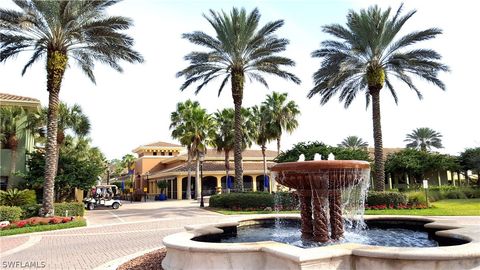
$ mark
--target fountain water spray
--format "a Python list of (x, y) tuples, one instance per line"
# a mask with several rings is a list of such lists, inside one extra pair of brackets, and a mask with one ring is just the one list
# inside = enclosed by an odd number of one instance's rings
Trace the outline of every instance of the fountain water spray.
[(344, 224), (350, 228), (363, 227), (361, 219), (364, 209), (364, 202), (369, 183), (370, 164), (365, 161), (353, 161), (331, 160), (335, 157), (331, 153), (328, 160), (310, 161), (283, 163), (273, 166), (271, 170), (278, 173), (277, 181), (281, 184), (297, 190), (299, 195), (301, 212), (301, 230), (303, 239), (312, 239), (318, 242), (326, 242), (340, 239), (344, 232)]

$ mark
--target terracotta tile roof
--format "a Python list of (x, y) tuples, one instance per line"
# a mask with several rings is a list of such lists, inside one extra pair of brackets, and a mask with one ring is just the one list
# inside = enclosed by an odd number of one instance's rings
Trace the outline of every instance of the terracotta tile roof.
[[(204, 162), (203, 167), (203, 171), (218, 171), (225, 172), (225, 166), (224, 162)], [(170, 173), (174, 174), (180, 172), (188, 172), (188, 164), (184, 164), (173, 168), (153, 172), (152, 177), (155, 177), (156, 174), (166, 174)], [(263, 162), (244, 162), (243, 165), (244, 172), (251, 171), (256, 171), (263, 170)], [(190, 168), (194, 174), (196, 167), (195, 161), (191, 163)], [(232, 161), (230, 164), (230, 169), (233, 175), (234, 168), (234, 164)], [(267, 169), (276, 163), (271, 162), (267, 162)]]
[(161, 141), (153, 143), (140, 146), (143, 147), (182, 147), (182, 145), (176, 144)]
[(15, 105), (16, 103), (23, 104), (32, 104), (36, 106), (40, 105), (40, 101), (39, 100), (34, 98), (21, 96), (5, 93), (0, 93), (0, 105)]
[[(247, 149), (242, 152), (242, 156), (245, 157), (257, 157), (261, 158), (262, 154), (261, 150), (260, 150)], [(219, 158), (224, 158), (224, 151), (220, 151), (220, 152), (215, 149), (208, 149), (206, 156), (206, 158), (216, 158), (221, 157)], [(276, 157), (278, 152), (270, 150), (266, 150), (266, 155), (267, 159), (272, 159)], [(234, 154), (232, 150), (230, 153), (230, 157), (233, 157)]]

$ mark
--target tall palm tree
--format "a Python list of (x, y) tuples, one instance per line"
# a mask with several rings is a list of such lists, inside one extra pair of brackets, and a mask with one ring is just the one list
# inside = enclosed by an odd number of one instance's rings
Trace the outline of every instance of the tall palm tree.
[(47, 90), (49, 94), (46, 154), (46, 164), (43, 202), (41, 213), (46, 216), (53, 216), (54, 181), (57, 168), (57, 127), (59, 95), (64, 74), (71, 61), (75, 61), (94, 84), (95, 78), (93, 70), (95, 60), (108, 65), (119, 72), (123, 71), (119, 64), (120, 60), (131, 62), (142, 62), (143, 58), (140, 54), (132, 49), (134, 39), (121, 32), (132, 26), (132, 20), (125, 17), (107, 15), (106, 9), (120, 1), (112, 0), (87, 0), (83, 1), (69, 0), (13, 0), (21, 11), (0, 8), (0, 62), (4, 62), (22, 52), (26, 51), (33, 52), (32, 56), (23, 69), (22, 74), (33, 64), (43, 58), (46, 59), (47, 83)]
[(276, 139), (278, 135), (278, 130), (276, 124), (274, 120), (272, 120), (273, 115), (270, 110), (265, 104), (260, 106), (254, 106), (252, 109), (255, 120), (256, 126), (256, 132), (255, 141), (261, 148), (263, 160), (263, 172), (264, 180), (267, 174), (266, 151), (266, 144), (272, 140)]
[[(230, 153), (234, 148), (234, 108), (226, 108), (228, 109), (219, 110), (214, 114), (217, 125), (217, 132), (214, 141), (217, 151), (224, 151), (225, 163), (226, 181), (229, 177), (230, 165), (229, 159)], [(242, 122), (243, 120), (242, 129), (242, 150), (247, 149), (245, 148), (250, 147), (255, 136), (255, 124), (254, 120), (252, 116), (252, 112), (248, 109), (242, 108)]]
[(272, 92), (272, 94), (267, 96), (266, 101), (263, 102), (263, 105), (265, 105), (269, 114), (271, 114), (270, 119), (272, 122), (272, 126), (277, 142), (277, 153), (280, 154), (281, 138), (282, 134), (284, 130), (290, 133), (294, 131), (298, 126), (297, 116), (301, 114), (298, 105), (293, 101), (287, 101), (288, 94), (284, 93)]
[(441, 141), (442, 135), (438, 132), (430, 128), (426, 127), (421, 127), (423, 128), (418, 128), (412, 131), (412, 133), (406, 135), (406, 139), (404, 141), (409, 143), (405, 146), (408, 148), (412, 148), (419, 149), (423, 151), (431, 150), (431, 148), (443, 148)]
[(363, 139), (357, 136), (347, 136), (339, 145), (338, 143), (338, 147), (341, 147), (355, 150), (364, 148), (368, 147), (368, 143), (364, 141), (363, 140)]
[(392, 79), (396, 79), (404, 83), (417, 94), (419, 98), (423, 98), (420, 92), (413, 82), (412, 76), (423, 79), (445, 90), (445, 85), (438, 77), (438, 73), (442, 71), (448, 71), (448, 67), (440, 62), (441, 56), (435, 51), (431, 49), (422, 49), (417, 46), (418, 42), (432, 39), (442, 33), (441, 29), (435, 28), (412, 32), (402, 36), (398, 34), (404, 25), (417, 11), (411, 11), (402, 15), (402, 5), (391, 17), (391, 8), (382, 11), (377, 5), (359, 12), (349, 11), (346, 27), (336, 24), (324, 26), (323, 31), (334, 36), (338, 40), (326, 40), (321, 43), (321, 48), (312, 53), (313, 57), (322, 58), (321, 66), (314, 74), (314, 88), (308, 93), (309, 99), (318, 93), (321, 97), (321, 104), (327, 103), (334, 94), (339, 93), (339, 99), (347, 108), (358, 94), (365, 93), (367, 107), (372, 99), (372, 111), (375, 157), (375, 170), (374, 174), (375, 190), (382, 192), (385, 188), (385, 179), (380, 110), (380, 92), (385, 87), (392, 95), (396, 103), (398, 102), (397, 96)]
[(218, 93), (220, 95), (225, 85), (230, 81), (235, 113), (234, 159), (235, 165), (235, 190), (243, 191), (242, 149), (241, 114), (245, 78), (259, 82), (268, 87), (264, 74), (271, 74), (297, 83), (301, 81), (294, 75), (280, 68), (287, 66), (294, 66), (294, 62), (288, 58), (277, 55), (285, 50), (288, 43), (287, 39), (279, 38), (273, 34), (285, 23), (281, 20), (268, 23), (259, 28), (260, 13), (257, 8), (247, 14), (245, 9), (232, 8), (231, 13), (210, 11), (210, 16), (204, 15), (215, 31), (216, 38), (200, 31), (186, 34), (182, 37), (193, 43), (208, 48), (208, 52), (193, 52), (184, 57), (191, 65), (177, 73), (178, 77), (185, 76), (186, 81), (181, 87), (182, 91), (192, 84), (199, 81), (195, 94), (211, 81), (217, 78), (222, 78)]
[(170, 129), (173, 129), (171, 134), (172, 138), (179, 140), (181, 144), (187, 147), (187, 166), (188, 174), (187, 178), (186, 197), (189, 201), (191, 198), (191, 163), (194, 156), (192, 149), (192, 133), (186, 128), (191, 125), (187, 123), (192, 122), (192, 112), (196, 111), (200, 108), (200, 104), (196, 101), (186, 100), (188, 101), (178, 103), (175, 111), (171, 113), (171, 120)]
[(11, 153), (10, 162), (10, 167), (9, 178), (12, 177), (16, 170), (17, 149), (20, 139), (25, 136), (25, 132), (33, 131), (35, 127), (36, 122), (31, 122), (31, 116), (34, 112), (26, 110), (21, 107), (7, 107), (0, 107), (0, 143), (2, 144), (2, 148), (10, 149)]
[(196, 182), (195, 189), (196, 191), (195, 193), (197, 201), (200, 197), (201, 187), (202, 183), (202, 179), (200, 179), (200, 159), (201, 155), (205, 155), (207, 152), (207, 146), (214, 146), (214, 140), (216, 133), (216, 123), (213, 115), (207, 113), (205, 109), (199, 108), (192, 111), (192, 121), (188, 123), (187, 128), (192, 137), (192, 151), (196, 157), (196, 174), (195, 178)]

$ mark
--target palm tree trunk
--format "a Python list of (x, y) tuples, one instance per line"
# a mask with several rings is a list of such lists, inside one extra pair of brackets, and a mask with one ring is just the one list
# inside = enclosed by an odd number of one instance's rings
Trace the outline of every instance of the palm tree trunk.
[(277, 155), (280, 155), (281, 138), (281, 135), (277, 137)]
[(385, 191), (385, 176), (383, 154), (383, 149), (382, 134), (381, 125), (380, 102), (380, 89), (376, 87), (369, 87), (370, 93), (372, 97), (372, 118), (373, 122), (374, 142), (374, 156), (375, 160), (374, 183), (374, 187), (375, 191)]
[(196, 161), (196, 168), (195, 185), (195, 197), (198, 201), (200, 198), (201, 187), (200, 170), (200, 166), (199, 153), (197, 150)]
[(264, 185), (266, 177), (267, 173), (266, 155), (266, 153), (265, 155), (266, 147), (267, 146), (263, 145), (261, 146), (263, 161), (263, 179), (264, 183), (261, 184)]
[(49, 93), (49, 99), (47, 121), (47, 132), (46, 155), (45, 178), (43, 200), (42, 208), (40, 210), (40, 215), (45, 216), (54, 216), (54, 211), (53, 205), (54, 201), (54, 183), (57, 171), (57, 163), (58, 159), (57, 154), (57, 139), (59, 95), (61, 84), (66, 67), (68, 59), (65, 53), (56, 51), (48, 51), (47, 56), (47, 90)]
[(230, 191), (230, 190), (228, 186), (228, 180), (230, 167), (229, 160), (229, 154), (230, 150), (226, 149), (225, 150), (225, 165), (226, 177), (225, 179), (227, 191), (228, 194)]
[(236, 192), (244, 192), (243, 179), (242, 156), (242, 127), (241, 110), (242, 106), (243, 92), (244, 76), (243, 71), (232, 71), (232, 94), (234, 102), (234, 109), (235, 113), (234, 118), (234, 153), (235, 175), (235, 181), (234, 188)]
[[(187, 180), (186, 195), (186, 199), (189, 200), (192, 198), (191, 193), (191, 173), (192, 175), (191, 169), (192, 155), (190, 146), (186, 147), (188, 148), (187, 155), (188, 155), (187, 164), (187, 169), (188, 173)], [(182, 190), (178, 191), (181, 197)]]

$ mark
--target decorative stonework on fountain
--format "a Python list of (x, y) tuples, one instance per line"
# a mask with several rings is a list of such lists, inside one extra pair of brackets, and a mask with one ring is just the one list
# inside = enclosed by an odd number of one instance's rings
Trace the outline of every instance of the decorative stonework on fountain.
[(300, 198), (301, 218), (301, 224), (302, 237), (306, 239), (312, 239), (318, 242), (326, 242), (332, 240), (338, 240), (343, 236), (344, 230), (344, 223), (342, 213), (343, 206), (342, 201), (342, 192), (355, 186), (368, 186), (370, 167), (369, 163), (365, 161), (322, 160), (321, 160), (316, 160), (312, 161), (305, 161), (282, 163), (274, 166), (270, 169), (278, 174), (275, 181), (283, 185), (297, 190)]

